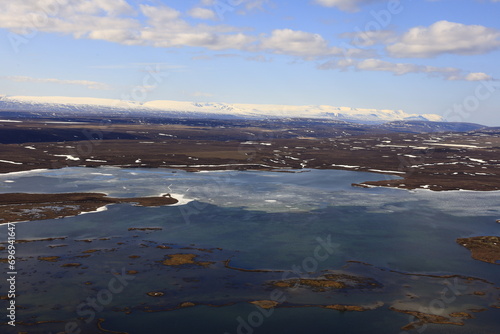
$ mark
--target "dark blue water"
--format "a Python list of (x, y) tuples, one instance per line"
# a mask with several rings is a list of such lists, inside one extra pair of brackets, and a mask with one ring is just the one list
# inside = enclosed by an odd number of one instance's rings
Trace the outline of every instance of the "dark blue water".
[[(16, 229), (17, 239), (65, 238), (53, 240), (18, 243), (17, 320), (24, 322), (13, 328), (2, 324), (1, 332), (57, 333), (64, 332), (99, 333), (98, 326), (118, 332), (145, 333), (405, 333), (401, 328), (410, 322), (410, 315), (388, 309), (410, 310), (450, 317), (452, 312), (469, 312), (475, 318), (463, 320), (464, 325), (423, 325), (409, 333), (496, 333), (499, 326), (498, 296), (500, 277), (497, 265), (472, 260), (469, 251), (455, 242), (456, 238), (480, 235), (498, 235), (498, 225), (500, 193), (407, 191), (403, 190), (354, 188), (350, 184), (387, 177), (379, 174), (342, 171), (315, 170), (298, 173), (261, 172), (225, 172), (191, 173), (169, 170), (140, 170), (67, 168), (62, 170), (0, 175), (1, 192), (104, 192), (114, 196), (151, 196), (169, 192), (181, 200), (180, 205), (155, 208), (136, 207), (129, 204), (111, 205), (105, 211), (61, 219), (18, 223)], [(377, 288), (353, 288), (319, 291), (303, 286), (296, 288), (277, 288), (271, 283), (286, 278), (317, 278), (329, 274), (368, 278), (378, 282)], [(196, 262), (212, 262), (205, 266), (197, 264), (166, 266), (161, 262), (175, 254), (194, 254)], [(336, 304), (364, 306), (365, 312), (341, 312), (323, 307)], [(249, 303), (257, 300), (277, 300), (281, 304), (276, 309), (264, 310)], [(158, 231), (129, 231), (140, 227), (161, 227)], [(59, 256), (56, 262), (40, 261), (40, 257)], [(6, 295), (7, 285), (1, 280), (0, 295)], [(162, 296), (150, 297), (147, 292), (161, 292)], [(78, 263), (79, 267), (60, 267), (69, 263)], [(1, 235), (6, 236), (6, 226), (0, 226)]]

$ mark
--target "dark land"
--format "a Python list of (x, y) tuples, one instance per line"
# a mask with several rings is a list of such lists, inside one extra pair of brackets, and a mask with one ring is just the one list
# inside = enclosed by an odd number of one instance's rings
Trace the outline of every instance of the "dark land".
[(91, 212), (110, 204), (123, 203), (131, 203), (140, 206), (159, 206), (173, 204), (179, 202), (168, 195), (153, 197), (125, 198), (113, 198), (100, 193), (70, 193), (48, 194), (8, 193), (5, 194), (0, 194), (0, 223), (52, 219), (77, 215), (83, 212)]
[(478, 237), (463, 238), (457, 239), (457, 243), (461, 245), (471, 251), (471, 255), (474, 259), (489, 263), (500, 264), (500, 237), (496, 236), (476, 236)]
[[(276, 120), (232, 120), (116, 118), (75, 117), (31, 118), (18, 114), (17, 122), (0, 121), (0, 173), (16, 172), (37, 169), (54, 169), (66, 167), (89, 167), (112, 166), (124, 168), (175, 168), (189, 171), (210, 170), (267, 170), (284, 171), (308, 168), (352, 170), (397, 175), (403, 179), (363, 183), (358, 186), (381, 186), (411, 189), (450, 190), (462, 189), (487, 191), (500, 189), (500, 128), (488, 128), (477, 124), (426, 122), (394, 122), (381, 125), (366, 125), (336, 121), (298, 119)], [(17, 120), (11, 115), (3, 115), (0, 111), (0, 119)]]
[[(0, 119), (19, 120), (15, 122), (0, 121), (0, 173), (71, 167), (168, 168), (190, 171), (211, 170), (266, 170), (284, 172), (295, 172), (301, 169), (339, 169), (397, 175), (400, 179), (361, 183), (358, 187), (383, 186), (409, 189), (450, 190), (462, 189), (488, 191), (500, 189), (500, 128), (486, 128), (476, 124), (416, 122), (394, 122), (383, 125), (365, 125), (334, 121), (302, 120), (231, 120), (110, 118), (57, 116), (53, 118), (34, 117), (30, 115), (3, 115), (0, 111)], [(207, 275), (215, 276), (222, 286), (229, 283), (235, 274), (241, 282), (253, 281), (237, 289), (249, 289), (253, 286), (261, 287), (263, 298), (272, 289), (281, 292), (296, 288), (312, 296), (326, 292), (341, 295), (381, 289), (395, 280), (407, 277), (407, 291), (418, 280), (433, 284), (444, 279), (456, 279), (467, 289), (465, 295), (480, 301), (494, 295), (495, 301), (489, 308), (498, 308), (497, 286), (483, 279), (454, 275), (431, 275), (399, 272), (356, 261), (349, 263), (353, 270), (357, 266), (370, 269), (373, 276), (380, 277), (381, 271), (391, 276), (381, 280), (347, 271), (325, 271), (312, 278), (282, 279), (283, 270), (245, 269), (230, 265), (230, 259), (235, 255), (220, 248), (206, 249), (183, 245), (163, 244), (145, 240), (134, 242), (132, 234), (145, 235), (163, 229), (159, 227), (130, 227), (130, 240), (125, 237), (112, 237), (76, 240), (63, 237), (29, 240), (16, 240), (18, 244), (36, 242), (48, 243), (45, 256), (20, 258), (24, 266), (41, 267), (48, 273), (69, 270), (84, 271), (96, 264), (91, 261), (112, 252), (115, 258), (123, 257), (128, 260), (127, 274), (142, 278), (157, 265), (164, 270), (189, 270), (190, 282), (179, 276), (177, 284), (191, 284), (193, 289), (213, 290), (212, 281), (205, 281)], [(133, 198), (113, 198), (100, 193), (36, 194), (0, 194), (0, 223), (58, 218), (96, 210), (108, 204), (125, 203), (146, 206), (172, 205), (178, 201), (168, 196)], [(155, 301), (152, 306), (141, 303), (126, 305), (115, 312), (163, 312), (198, 306), (221, 307), (241, 302), (250, 303), (264, 309), (281, 308), (316, 307), (344, 312), (370, 311), (385, 306), (383, 302), (354, 305), (322, 303), (317, 304), (226, 296), (210, 303), (188, 299), (177, 302), (167, 292), (144, 287), (140, 293)], [(411, 330), (429, 324), (444, 324), (460, 326), (475, 313), (487, 310), (465, 308), (449, 314), (436, 315), (405, 308), (401, 305), (389, 310), (410, 316), (414, 320), (400, 329)], [(473, 237), (456, 241), (471, 251), (474, 259), (498, 265), (499, 237)], [(58, 251), (61, 246), (80, 250), (79, 255)], [(28, 326), (46, 326), (47, 321), (17, 324)], [(402, 294), (400, 300), (407, 301), (416, 298), (413, 294)], [(103, 328), (104, 319), (100, 318), (97, 324), (99, 331), (112, 332)], [(83, 288), (90, 289), (93, 283), (88, 280)], [(2, 243), (0, 250), (6, 250), (6, 243)], [(133, 248), (139, 255), (130, 255)], [(1, 258), (0, 263), (6, 263), (7, 258)], [(218, 276), (222, 270), (228, 275)]]

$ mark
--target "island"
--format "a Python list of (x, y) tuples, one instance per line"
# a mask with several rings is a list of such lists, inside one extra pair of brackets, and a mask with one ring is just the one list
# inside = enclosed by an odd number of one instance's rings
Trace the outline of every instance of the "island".
[(179, 201), (168, 194), (154, 197), (120, 198), (110, 197), (102, 193), (53, 193), (49, 194), (21, 193), (7, 193), (5, 194), (0, 194), (0, 224), (24, 221), (28, 221), (52, 219), (73, 216), (83, 213), (98, 211), (103, 209), (106, 205), (122, 203), (130, 203), (137, 206), (142, 206), (151, 207), (175, 204)]

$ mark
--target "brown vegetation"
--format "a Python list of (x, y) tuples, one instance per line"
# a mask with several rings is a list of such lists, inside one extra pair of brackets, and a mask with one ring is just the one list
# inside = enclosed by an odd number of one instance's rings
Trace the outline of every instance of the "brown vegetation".
[(474, 259), (485, 262), (495, 264), (499, 264), (496, 262), (500, 261), (500, 237), (496, 236), (476, 236), (478, 237), (465, 238), (461, 238), (456, 240), (457, 243), (471, 251), (471, 255)]
[(83, 212), (91, 212), (109, 204), (122, 203), (131, 203), (141, 206), (155, 206), (175, 204), (177, 200), (169, 196), (151, 197), (127, 198), (113, 198), (101, 193), (71, 193), (49, 194), (9, 193), (5, 194), (0, 194), (0, 223), (52, 219), (77, 215)]
[[(4, 133), (16, 134), (5, 137), (0, 146), (0, 159), (17, 163), (0, 163), (0, 173), (22, 171), (45, 168), (50, 169), (77, 166), (95, 167), (112, 166), (131, 168), (177, 168), (191, 171), (220, 169), (299, 169), (303, 168), (340, 169), (371, 172), (385, 171), (389, 174), (400, 176), (404, 179), (363, 182), (362, 185), (396, 187), (409, 189), (422, 188), (436, 190), (466, 189), (471, 190), (500, 190), (500, 170), (497, 158), (500, 153), (500, 131), (477, 130), (465, 133), (412, 133), (410, 129), (401, 129), (399, 134), (382, 128), (377, 130), (322, 122), (295, 124), (275, 123), (227, 123), (224, 127), (211, 124), (207, 121), (192, 122), (192, 125), (137, 123), (121, 118), (119, 123), (106, 126), (91, 120), (84, 124), (47, 124), (42, 120), (26, 120), (21, 123), (0, 124)], [(97, 138), (85, 138), (84, 133), (98, 133)], [(80, 160), (67, 159), (68, 154)]]
[(200, 262), (193, 260), (198, 256), (194, 254), (173, 254), (169, 255), (166, 255), (169, 257), (161, 262), (165, 265), (168, 266), (177, 266), (187, 264), (192, 264), (206, 267), (214, 263), (215, 262)]

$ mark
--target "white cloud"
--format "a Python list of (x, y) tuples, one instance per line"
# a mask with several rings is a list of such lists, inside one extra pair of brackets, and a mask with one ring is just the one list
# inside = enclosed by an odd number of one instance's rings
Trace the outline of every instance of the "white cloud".
[[(437, 22), (429, 27), (414, 27), (400, 37), (388, 30), (361, 32), (340, 35), (352, 39), (351, 43), (356, 48), (342, 47), (332, 44), (321, 35), (299, 30), (285, 29), (276, 29), (267, 34), (250, 34), (246, 28), (238, 28), (224, 24), (209, 24), (205, 22), (194, 24), (187, 20), (180, 11), (165, 5), (152, 5), (140, 4), (135, 11), (125, 0), (26, 0), (22, 1), (0, 1), (0, 28), (5, 28), (21, 34), (35, 31), (71, 35), (75, 38), (102, 40), (127, 45), (141, 45), (165, 48), (184, 47), (196, 47), (211, 50), (237, 50), (257, 53), (262, 51), (267, 53), (288, 55), (310, 60), (326, 57), (344, 57), (324, 64), (319, 67), (350, 68), (368, 71), (386, 71), (399, 75), (409, 73), (426, 73), (427, 75), (440, 76), (448, 80), (483, 80), (488, 75), (479, 73), (462, 74), (462, 70), (400, 63), (396, 64), (377, 60), (376, 50), (360, 48), (377, 44), (390, 44), (386, 47), (388, 54), (397, 57), (430, 57), (446, 53), (463, 54), (479, 54), (500, 48), (500, 31), (482, 26), (474, 25), (466, 25), (444, 21)], [(343, 10), (355, 10), (359, 6), (380, 1), (378, 0), (316, 0), (320, 5), (336, 7)], [(216, 15), (212, 9), (196, 7), (186, 13), (192, 17), (203, 19), (214, 19)], [(237, 4), (246, 9), (260, 8), (268, 0), (250, 0)], [(245, 55), (245, 59), (259, 61), (267, 60), (264, 56), (256, 57)], [(200, 6), (214, 6), (216, 2), (209, 0), (202, 0)]]
[(180, 13), (166, 6), (156, 7), (145, 5), (140, 6), (142, 12), (147, 18), (149, 25), (141, 29), (140, 35), (137, 41), (142, 44), (151, 45), (157, 47), (180, 47), (184, 46), (201, 47), (213, 50), (234, 49), (243, 50), (257, 38), (239, 32), (233, 27), (222, 25), (217, 25), (213, 26), (204, 24), (195, 25), (191, 25), (180, 18)]
[(89, 89), (102, 90), (109, 90), (110, 86), (106, 84), (100, 82), (84, 80), (64, 80), (53, 78), (36, 78), (25, 76), (7, 76), (5, 78), (11, 81), (20, 82), (48, 83), (68, 85), (74, 85), (83, 86)]
[[(263, 34), (258, 36), (248, 34), (246, 28), (238, 28), (223, 24), (210, 25), (205, 23), (193, 24), (183, 19), (181, 12), (165, 5), (154, 5), (139, 4), (138, 9), (142, 17), (137, 17), (132, 8), (122, 0), (88, 0), (84, 2), (75, 0), (44, 0), (50, 2), (70, 1), (66, 6), (55, 6), (48, 16), (44, 10), (34, 4), (40, 3), (35, 0), (26, 0), (21, 3), (15, 2), (0, 2), (0, 28), (6, 28), (21, 34), (32, 32), (35, 25), (35, 31), (53, 33), (69, 34), (78, 39), (87, 39), (102, 40), (127, 45), (141, 45), (167, 48), (178, 47), (199, 47), (211, 50), (227, 50), (258, 51), (265, 50), (272, 53), (308, 58), (336, 55), (345, 55), (349, 57), (362, 57), (373, 56), (372, 52), (358, 48), (344, 49), (330, 45), (321, 35), (289, 29), (279, 29), (272, 31), (270, 35)], [(210, 9), (196, 7), (189, 12), (193, 16), (209, 18), (215, 15)], [(270, 1), (257, 0), (245, 2), (245, 8), (257, 8)], [(31, 13), (35, 8), (44, 19), (34, 20)], [(207, 0), (201, 3), (207, 5), (213, 3)], [(125, 12), (130, 16), (120, 15)]]
[(245, 7), (247, 10), (258, 9), (262, 10), (264, 5), (265, 4), (271, 2), (268, 0), (246, 0), (245, 2), (244, 0), (245, 6)]
[(88, 33), (87, 38), (91, 39), (100, 40), (105, 40), (110, 42), (114, 42), (124, 44), (134, 44), (138, 37), (137, 31), (131, 31), (120, 29), (99, 29), (97, 30), (93, 30)]
[(66, 0), (26, 0), (24, 1), (0, 1), (0, 28), (6, 28), (17, 34), (32, 36), (40, 32), (70, 34), (77, 38), (89, 37), (92, 33), (91, 38), (105, 38), (115, 42), (125, 42), (133, 30), (141, 28), (136, 20), (119, 16), (123, 14), (133, 14), (135, 10), (122, 0), (113, 1), (107, 0), (90, 0), (86, 1)]
[(462, 70), (452, 67), (440, 67), (420, 65), (408, 63), (394, 63), (378, 59), (371, 59), (357, 60), (346, 58), (338, 60), (331, 60), (317, 67), (324, 70), (331, 69), (338, 69), (345, 70), (352, 69), (364, 71), (376, 71), (393, 73), (395, 75), (403, 75), (413, 73), (420, 73), (425, 74), (431, 77), (439, 77), (451, 81), (456, 81), (460, 80), (469, 81), (473, 81), (492, 80), (492, 77), (484, 73), (472, 73), (464, 74)]
[(414, 72), (418, 72), (420, 70), (419, 66), (412, 64), (397, 63), (393, 63), (376, 59), (367, 59), (357, 63), (356, 66), (357, 69), (371, 71), (386, 71), (391, 72), (397, 75), (401, 75)]
[(258, 49), (265, 50), (278, 54), (290, 55), (307, 58), (312, 58), (337, 55), (338, 56), (342, 56), (346, 55), (350, 57), (358, 57), (370, 54), (371, 55), (373, 51), (358, 49), (345, 49), (335, 46), (329, 46), (329, 43), (321, 35), (307, 32), (289, 29), (277, 29), (272, 31), (271, 36), (261, 36), (260, 44), (258, 45)]
[(388, 0), (315, 0), (315, 3), (327, 7), (335, 7), (343, 11), (354, 12), (358, 11), (359, 7), (370, 4), (375, 3), (385, 2)]
[(80, 0), (25, 0), (21, 1), (2, 1), (2, 7), (10, 12), (16, 12), (19, 14), (31, 13), (32, 14), (44, 14), (50, 16), (55, 16), (73, 13), (81, 13), (93, 15), (100, 15), (104, 13), (108, 15), (115, 16), (123, 14), (130, 14), (134, 13), (134, 9), (124, 0), (88, 0), (84, 1)]
[(200, 5), (206, 7), (210, 7), (210, 10), (217, 14), (218, 19), (223, 20), (227, 13), (235, 13), (240, 15), (244, 15), (252, 11), (260, 10), (260, 11), (264, 10), (264, 4), (272, 5), (272, 2), (269, 0), (201, 0)]
[[(178, 47), (187, 46), (202, 47), (214, 50), (229, 49), (245, 49), (257, 38), (245, 34), (236, 28), (225, 25), (190, 24), (181, 18), (181, 12), (164, 5), (156, 6), (139, 4), (139, 9), (146, 19), (144, 23), (133, 17), (118, 15), (124, 13), (132, 14), (133, 10), (127, 3), (122, 0), (113, 1), (109, 0), (88, 0), (84, 2), (73, 0), (45, 0), (54, 4), (64, 1), (70, 1), (66, 6), (56, 5), (49, 11), (46, 6), (40, 6), (40, 1), (32, 0), (27, 0), (22, 2), (0, 2), (0, 28), (6, 28), (18, 34), (24, 35), (39, 32), (70, 34), (75, 38), (82, 38), (102, 40), (128, 45), (145, 45), (159, 47)], [(204, 11), (206, 17), (208, 12)]]
[(428, 27), (414, 27), (400, 37), (397, 43), (387, 46), (387, 51), (391, 56), (399, 58), (424, 58), (433, 57), (444, 54), (475, 55), (487, 53), (500, 48), (500, 31), (495, 29), (489, 28), (479, 25), (467, 25), (446, 21), (439, 21)]
[[(313, 0), (316, 4), (327, 7), (334, 7), (340, 10), (348, 12), (355, 12), (359, 11), (361, 7), (371, 4), (388, 2), (385, 0)], [(490, 2), (500, 2), (500, 0), (490, 0)], [(438, 0), (425, 0), (431, 2), (436, 1), (440, 1)], [(211, 0), (204, 0), (209, 1)]]
[(148, 17), (150, 23), (155, 26), (168, 24), (171, 21), (179, 18), (181, 14), (180, 12), (170, 7), (166, 6), (153, 6), (140, 4), (140, 9), (143, 14)]
[(212, 20), (216, 19), (216, 15), (214, 11), (206, 8), (196, 7), (188, 11), (188, 13), (191, 17), (199, 19), (208, 20)]
[(327, 55), (332, 53), (332, 49), (328, 46), (328, 42), (320, 35), (301, 31), (297, 31), (289, 29), (277, 29), (272, 32), (271, 36), (263, 39), (260, 45), (261, 48), (271, 50), (275, 53), (302, 56), (308, 56)]
[[(481, 72), (477, 72), (479, 73), (468, 73), (470, 74), (466, 75), (465, 80), (470, 81), (486, 81), (493, 80), (493, 78), (491, 76)], [(496, 2), (500, 2), (500, 0), (496, 0)]]

